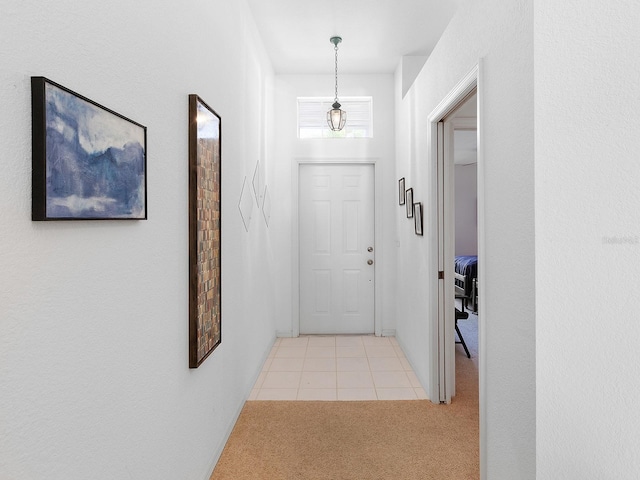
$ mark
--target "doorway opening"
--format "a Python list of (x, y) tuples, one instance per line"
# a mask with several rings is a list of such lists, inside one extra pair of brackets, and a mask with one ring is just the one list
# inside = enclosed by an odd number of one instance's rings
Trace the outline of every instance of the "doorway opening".
[(451, 384), (451, 396), (456, 396), (455, 364), (459, 362), (471, 362), (475, 367), (467, 370), (474, 373), (477, 383), (478, 361), (478, 295), (480, 285), (478, 281), (478, 265), (477, 169), (477, 94), (475, 91), (444, 119), (444, 161), (451, 163), (453, 205), (444, 203), (445, 224), (450, 224), (453, 231), (454, 281), (454, 316), (455, 344), (453, 356), (454, 366), (451, 370), (454, 378)]
[[(432, 347), (434, 366), (433, 384), (429, 385), (433, 401), (449, 404), (455, 394), (455, 373), (456, 351), (463, 346), (456, 344), (459, 337), (456, 328), (456, 309), (462, 311), (463, 301), (465, 313), (476, 315), (478, 320), (476, 359), (477, 363), (481, 426), (484, 418), (483, 412), (484, 378), (482, 369), (484, 365), (483, 330), (482, 270), (483, 250), (483, 196), (481, 134), (481, 90), (479, 86), (480, 63), (442, 100), (429, 117), (431, 145), (430, 160), (436, 174), (436, 186), (433, 199), (436, 209), (438, 240), (433, 252), (438, 267), (437, 276), (438, 280), (432, 293), (437, 300), (437, 314), (433, 320), (432, 329), (434, 336)], [(455, 169), (456, 131), (462, 132), (458, 141), (458, 150), (464, 150), (462, 139), (475, 136), (476, 141), (475, 178), (476, 191), (474, 196), (475, 212), (468, 212), (477, 219), (475, 229), (471, 229), (477, 240), (456, 253), (456, 206)], [(469, 277), (462, 293), (456, 287), (455, 277), (456, 271), (455, 264), (456, 256), (462, 256), (463, 252), (477, 258), (475, 274)], [(473, 285), (477, 287), (472, 294)], [(466, 311), (470, 307), (472, 312)]]

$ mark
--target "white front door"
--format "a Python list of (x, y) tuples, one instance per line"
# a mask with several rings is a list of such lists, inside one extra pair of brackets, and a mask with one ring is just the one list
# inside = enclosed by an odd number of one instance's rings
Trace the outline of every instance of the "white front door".
[(356, 165), (334, 164), (305, 164), (300, 166), (299, 192), (300, 316), (300, 334), (374, 334), (374, 282), (375, 260), (374, 229), (374, 166), (369, 164)]

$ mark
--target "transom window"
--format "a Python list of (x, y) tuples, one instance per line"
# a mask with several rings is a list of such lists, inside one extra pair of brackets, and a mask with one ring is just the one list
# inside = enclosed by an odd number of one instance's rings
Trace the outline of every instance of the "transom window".
[(325, 138), (373, 138), (372, 113), (372, 97), (350, 97), (340, 98), (341, 109), (347, 112), (347, 119), (346, 126), (340, 131), (332, 131), (327, 124), (327, 113), (332, 107), (335, 99), (328, 97), (298, 97), (298, 137), (302, 139)]

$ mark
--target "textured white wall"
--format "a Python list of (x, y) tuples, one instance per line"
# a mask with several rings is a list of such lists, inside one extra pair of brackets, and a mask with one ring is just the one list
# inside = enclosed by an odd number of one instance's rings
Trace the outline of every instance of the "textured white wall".
[[(452, 20), (410, 91), (401, 99), (401, 86), (396, 85), (398, 147), (396, 177), (405, 176), (416, 197), (426, 203), (426, 225), (432, 225), (435, 208), (433, 204), (434, 169), (428, 163), (428, 116), (461, 79), (483, 58), (481, 139), (484, 156), (484, 236), (485, 256), (480, 267), (485, 274), (483, 315), (484, 361), (481, 367), (486, 370), (484, 395), (486, 400), (481, 406), (481, 440), (483, 447), (483, 479), (535, 479), (535, 361), (533, 135), (533, 1), (482, 0), (477, 2), (466, 2)], [(434, 251), (435, 231), (426, 230), (423, 238), (417, 238), (407, 227), (403, 211), (396, 209), (400, 242), (397, 290), (398, 304), (397, 333), (418, 376), (426, 386), (431, 382), (430, 324), (435, 314), (436, 299), (430, 296), (437, 271), (430, 262), (430, 253)]]
[(456, 165), (454, 174), (455, 178), (455, 255), (477, 255), (477, 172), (477, 164), (471, 164), (469, 165)]
[(640, 365), (638, 358), (640, 279), (638, 268), (640, 261), (640, 135), (640, 2), (621, 0), (603, 1), (587, 0), (560, 2), (536, 0), (535, 23), (536, 239), (537, 469), (538, 479), (579, 478), (636, 479), (640, 470), (640, 414), (636, 403), (640, 393)]
[[(115, 0), (103, 3), (62, 0), (56, 2), (2, 1), (0, 20), (0, 155), (3, 167), (0, 177), (0, 246), (0, 479), (206, 479), (275, 335), (274, 306), (269, 289), (273, 259), (267, 227), (258, 216), (247, 235), (239, 217), (237, 205), (244, 176), (251, 175), (259, 157), (270, 172), (269, 133), (263, 134), (264, 106), (272, 103), (273, 78), (244, 3), (215, 0), (176, 3)], [(147, 126), (148, 128), (148, 221), (31, 222), (30, 218), (31, 174), (30, 75), (43, 75)], [(223, 130), (223, 344), (196, 370), (188, 370), (188, 203), (187, 94), (197, 93), (221, 115)]]
[(298, 248), (294, 245), (296, 218), (296, 209), (292, 207), (292, 202), (298, 202), (293, 196), (296, 190), (298, 161), (351, 161), (374, 160), (376, 173), (376, 197), (381, 207), (376, 213), (376, 231), (380, 233), (376, 241), (376, 292), (380, 293), (376, 299), (376, 306), (380, 313), (383, 331), (392, 332), (395, 328), (395, 300), (394, 293), (396, 252), (393, 214), (397, 199), (397, 181), (394, 177), (394, 148), (395, 134), (393, 112), (393, 75), (340, 75), (340, 96), (373, 96), (374, 137), (370, 139), (315, 139), (301, 140), (297, 138), (297, 97), (314, 96), (332, 96), (334, 78), (330, 75), (277, 75), (276, 80), (276, 101), (279, 111), (279, 127), (275, 142), (276, 147), (274, 173), (277, 184), (273, 194), (274, 209), (278, 212), (273, 225), (274, 244), (279, 260), (277, 269), (279, 281), (276, 287), (278, 292), (277, 327), (278, 335), (287, 336), (296, 330), (297, 314), (292, 292), (292, 280), (295, 276), (293, 257)]

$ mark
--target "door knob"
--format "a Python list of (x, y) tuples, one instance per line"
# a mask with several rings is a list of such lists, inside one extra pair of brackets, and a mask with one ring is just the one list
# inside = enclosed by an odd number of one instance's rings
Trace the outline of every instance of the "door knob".
[(368, 265), (372, 265), (374, 263), (372, 259), (369, 259), (367, 262)]

